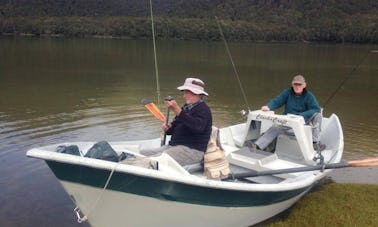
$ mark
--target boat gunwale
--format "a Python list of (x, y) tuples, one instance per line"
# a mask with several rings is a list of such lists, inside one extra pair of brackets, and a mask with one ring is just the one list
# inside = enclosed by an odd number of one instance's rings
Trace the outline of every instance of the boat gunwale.
[[(296, 173), (296, 179), (288, 179), (278, 183), (269, 184), (265, 183), (256, 184), (250, 183), (213, 180), (189, 174), (183, 174), (168, 172), (158, 171), (141, 167), (118, 163), (102, 160), (60, 153), (50, 150), (55, 146), (70, 144), (70, 142), (62, 143), (54, 144), (32, 149), (27, 152), (27, 156), (42, 159), (46, 161), (52, 161), (101, 169), (118, 172), (171, 181), (204, 187), (244, 191), (270, 191), (274, 192), (291, 190), (310, 186), (320, 179), (330, 173), (333, 169), (323, 170), (318, 170)], [(333, 157), (330, 157), (327, 163), (335, 163), (340, 161), (343, 151), (343, 138), (341, 125), (337, 115), (333, 114), (327, 119), (332, 119), (340, 135), (338, 146), (335, 148)], [(152, 139), (148, 140), (124, 141), (111, 141), (110, 144), (116, 146), (125, 146), (140, 144), (147, 142), (155, 143), (159, 139)], [(92, 145), (96, 142), (90, 141), (76, 142), (80, 146)], [(274, 114), (268, 116), (276, 116)]]
[(205, 178), (201, 178), (197, 176), (189, 174), (190, 175), (175, 174), (167, 173), (141, 167), (118, 163), (102, 160), (67, 154), (64, 154), (51, 151), (41, 150), (41, 148), (36, 148), (28, 151), (26, 156), (42, 159), (46, 161), (52, 161), (95, 168), (112, 171), (114, 167), (114, 172), (117, 172), (138, 175), (140, 176), (154, 178), (198, 186), (239, 191), (284, 191), (307, 187), (330, 172), (332, 170), (325, 170), (322, 172), (319, 170), (306, 172), (300, 175), (307, 175), (307, 177), (302, 177), (302, 180), (297, 181), (285, 182), (277, 184), (256, 184), (235, 182), (212, 180)]

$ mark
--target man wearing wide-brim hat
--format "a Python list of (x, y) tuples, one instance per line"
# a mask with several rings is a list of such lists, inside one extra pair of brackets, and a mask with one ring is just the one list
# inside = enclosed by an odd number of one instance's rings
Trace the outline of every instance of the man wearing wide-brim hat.
[(172, 122), (167, 124), (163, 123), (162, 127), (166, 134), (171, 136), (169, 143), (158, 149), (146, 150), (142, 150), (141, 154), (148, 156), (164, 153), (168, 154), (183, 166), (202, 162), (210, 136), (212, 128), (212, 117), (211, 110), (205, 102), (204, 97), (209, 95), (204, 89), (206, 84), (201, 80), (197, 78), (186, 78), (186, 79), (183, 85), (176, 88), (181, 91), (185, 100), (185, 103), (181, 108), (174, 99), (165, 102), (166, 107), (176, 115)]

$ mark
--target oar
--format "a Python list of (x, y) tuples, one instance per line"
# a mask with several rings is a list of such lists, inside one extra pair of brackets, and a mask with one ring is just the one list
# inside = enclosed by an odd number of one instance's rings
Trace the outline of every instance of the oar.
[(367, 159), (359, 160), (349, 161), (348, 163), (348, 167), (363, 167), (374, 166), (378, 166), (378, 158), (369, 158)]
[(153, 102), (146, 98), (142, 100), (141, 99), (141, 103), (156, 117), (159, 120), (165, 123), (166, 119), (164, 115), (159, 109)]
[(311, 171), (327, 169), (332, 169), (350, 167), (361, 167), (374, 166), (378, 166), (378, 158), (369, 158), (367, 159), (351, 161), (347, 162), (333, 163), (322, 165), (310, 166), (293, 168), (281, 169), (274, 170), (258, 171), (251, 170), (247, 172), (243, 173), (232, 174), (227, 178), (224, 180), (235, 179), (263, 176), (270, 175), (275, 175), (289, 173), (300, 172)]

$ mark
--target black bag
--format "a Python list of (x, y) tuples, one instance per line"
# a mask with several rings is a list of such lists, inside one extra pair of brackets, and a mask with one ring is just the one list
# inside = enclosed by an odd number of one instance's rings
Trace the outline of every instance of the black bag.
[(116, 153), (107, 141), (102, 141), (93, 145), (88, 151), (85, 155), (84, 157), (86, 157), (104, 160), (116, 162), (120, 161), (119, 160), (118, 154)]
[(68, 154), (79, 156), (81, 156), (79, 149), (77, 145), (71, 145), (67, 146), (65, 145), (61, 145), (56, 148), (56, 152)]

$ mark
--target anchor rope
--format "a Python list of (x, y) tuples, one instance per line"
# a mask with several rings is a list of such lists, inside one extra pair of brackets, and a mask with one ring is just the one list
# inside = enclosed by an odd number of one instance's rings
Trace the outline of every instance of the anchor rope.
[(215, 15), (215, 17), (220, 34), (224, 43), (227, 54), (231, 62), (233, 68), (234, 74), (238, 82), (238, 84), (240, 88), (245, 104), (249, 112), (250, 110), (249, 106), (245, 92), (242, 86), (240, 78), (231, 54), (226, 40), (222, 29), (219, 21), (217, 17)]
[(89, 218), (89, 216), (93, 210), (94, 210), (98, 203), (103, 197), (104, 193), (106, 190), (108, 186), (114, 172), (117, 166), (119, 165), (120, 161), (119, 159), (118, 161), (113, 167), (110, 174), (109, 175), (104, 186), (101, 191), (99, 195), (95, 201), (91, 206), (89, 209), (88, 213), (82, 217), (80, 217), (79, 212), (79, 208), (77, 205), (74, 209), (75, 213), (76, 212), (78, 219), (78, 223), (81, 223), (87, 221)]
[(151, 21), (151, 25), (153, 41), (154, 60), (155, 74), (156, 80), (157, 98), (157, 103), (160, 108), (160, 90), (159, 77), (157, 59), (156, 43), (155, 38), (155, 31), (154, 24), (153, 11), (152, 0), (150, 0), (150, 9)]

